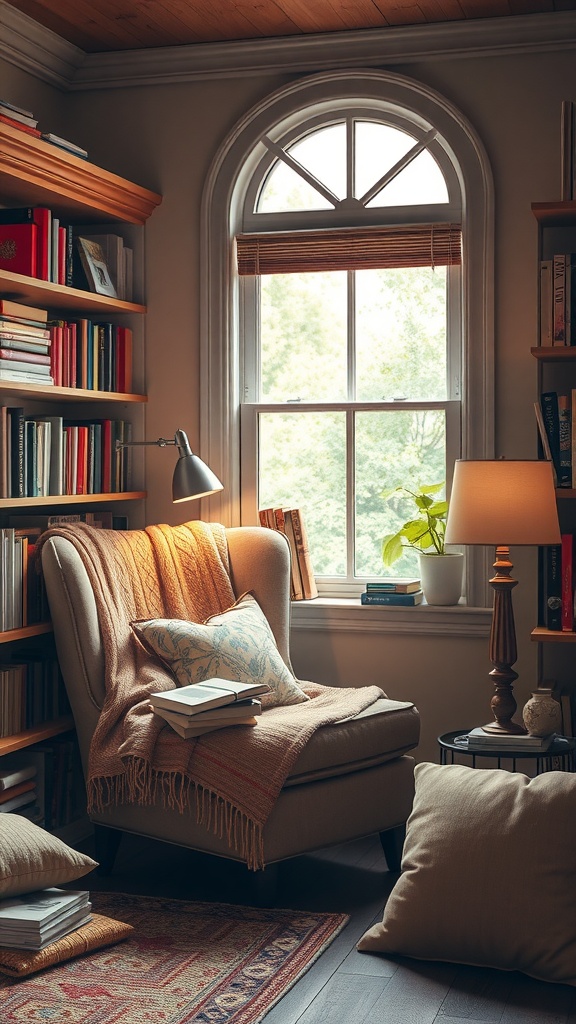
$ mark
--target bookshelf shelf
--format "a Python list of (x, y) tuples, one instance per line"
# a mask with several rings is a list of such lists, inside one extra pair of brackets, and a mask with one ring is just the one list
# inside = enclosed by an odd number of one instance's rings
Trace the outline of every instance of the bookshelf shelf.
[(146, 313), (146, 306), (99, 294), (20, 275), (4, 270), (0, 270), (0, 294), (9, 295), (11, 299), (41, 307), (48, 306), (59, 310), (78, 311), (87, 314), (115, 314), (119, 313), (142, 314)]
[(53, 495), (45, 497), (17, 498), (0, 498), (0, 509), (16, 509), (47, 507), (59, 507), (73, 505), (79, 505), (116, 502), (123, 501), (136, 501), (145, 499), (148, 493), (144, 491), (132, 491), (128, 492), (118, 492), (99, 494), (62, 495)]
[(0, 632), (0, 644), (8, 643), (12, 643), (19, 640), (23, 640), (49, 633), (53, 631), (51, 622), (44, 622), (17, 629), (4, 632)]
[(97, 391), (78, 388), (60, 387), (50, 385), (44, 386), (14, 382), (0, 381), (0, 401), (3, 396), (29, 400), (37, 399), (46, 400), (56, 400), (67, 402), (87, 401), (94, 402), (139, 403), (146, 403), (149, 398), (145, 395)]
[(531, 204), (532, 212), (540, 225), (552, 227), (557, 226), (563, 226), (567, 224), (576, 224), (576, 201), (573, 200), (567, 201), (541, 202)]
[[(23, 421), (51, 419), (52, 431), (59, 418), (81, 425), (106, 420), (118, 420), (121, 435), (125, 424), (136, 440), (144, 437), (145, 390), (145, 307), (140, 290), (144, 275), (144, 241), (142, 228), (161, 200), (161, 196), (27, 133), (2, 123), (0, 127), (0, 208), (46, 207), (63, 228), (73, 227), (93, 235), (121, 236), (126, 252), (126, 279), (137, 286), (133, 293), (142, 301), (130, 302), (88, 290), (80, 277), (69, 277), (82, 285), (79, 289), (0, 269), (0, 298), (48, 312), (48, 320), (98, 320), (129, 329), (133, 343), (133, 394), (0, 380), (0, 405), (13, 409), (4, 419), (0, 494), (30, 493), (36, 488), (28, 452), (36, 452), (33, 429), (22, 438)], [(43, 621), (37, 624), (0, 632), (5, 661), (29, 660), (42, 671), (35, 678), (7, 676), (25, 684), (40, 679), (53, 700), (42, 705), (50, 719), (31, 729), (0, 739), (0, 766), (5, 755), (30, 748), (28, 758), (53, 756), (36, 746), (52, 739), (54, 749), (71, 748), (75, 724), (72, 715), (52, 718), (69, 709), (60, 700), (51, 622)], [(135, 457), (127, 485), (121, 472), (121, 486), (134, 489), (111, 493), (56, 494), (43, 497), (0, 497), (0, 527), (8, 527), (20, 512), (24, 520), (34, 518), (42, 521), (49, 515), (105, 510), (107, 524), (125, 516), (125, 503), (131, 503), (139, 526), (144, 521), (144, 459)], [(21, 591), (14, 587), (19, 603), (6, 601), (2, 622), (4, 626), (27, 620), (22, 611), (23, 580), (33, 578), (26, 575), (28, 545), (35, 544), (41, 526), (23, 527), (11, 539), (7, 529), (4, 537), (20, 567)], [(51, 768), (55, 793), (68, 776), (62, 762), (57, 761)], [(93, 378), (101, 383), (116, 378), (106, 362), (104, 375)], [(62, 379), (86, 382), (89, 377), (71, 372)], [(44, 605), (28, 617), (46, 619)], [(94, 451), (103, 452), (94, 440), (86, 458)], [(16, 604), (18, 616), (10, 614)], [(15, 716), (14, 722), (26, 720)], [(60, 481), (54, 488), (63, 489)]]
[(9, 737), (0, 738), (0, 757), (12, 752), (23, 749), (74, 729), (74, 722), (72, 716), (65, 716)]
[(533, 629), (531, 633), (531, 640), (538, 643), (546, 643), (565, 644), (576, 643), (576, 632), (562, 631), (555, 631), (547, 629), (544, 627), (538, 626)]
[(531, 347), (531, 354), (538, 360), (542, 362), (572, 362), (576, 360), (576, 346), (558, 346), (554, 347), (542, 346)]

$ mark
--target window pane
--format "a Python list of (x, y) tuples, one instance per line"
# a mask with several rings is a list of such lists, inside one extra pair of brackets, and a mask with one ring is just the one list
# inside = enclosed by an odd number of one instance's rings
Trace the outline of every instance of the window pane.
[(333, 205), (295, 171), (279, 159), (273, 166), (266, 179), (257, 201), (256, 212), (264, 213), (303, 210), (330, 210), (334, 209)]
[(359, 199), (416, 144), (416, 139), (401, 130), (390, 126), (367, 121), (358, 121), (355, 125), (355, 197)]
[(425, 267), (356, 271), (356, 284), (357, 401), (390, 401), (398, 399), (421, 401), (443, 400), (447, 397), (446, 376), (446, 267), (433, 269)]
[(441, 171), (433, 157), (427, 151), (423, 151), (380, 192), (367, 204), (367, 208), (424, 204), (447, 203), (449, 198), (445, 181)]
[(313, 570), (317, 575), (346, 576), (346, 513), (344, 496), (346, 492), (345, 442), (345, 414), (329, 412), (296, 413), (262, 413), (259, 418), (259, 507), (283, 506), (303, 508), (306, 521)]
[[(396, 532), (408, 518), (413, 518), (413, 505), (410, 500), (400, 497), (384, 503), (381, 492), (400, 486), (416, 489), (421, 486), (438, 483), (445, 479), (445, 420), (443, 411), (427, 410), (423, 411), (375, 412), (358, 412), (355, 418), (356, 464), (355, 547), (355, 574), (359, 576), (382, 575), (384, 571), (381, 554), (382, 538), (387, 534)], [(393, 575), (419, 575), (417, 552), (408, 549), (394, 566)]]
[(282, 402), (299, 399), (303, 401), (341, 401), (346, 399), (347, 377), (346, 335), (347, 331), (347, 273), (343, 271), (330, 273), (266, 275), (261, 278), (261, 401)]
[(291, 147), (287, 152), (311, 173), (336, 196), (342, 200), (346, 194), (346, 129), (345, 124), (341, 123), (311, 133)]

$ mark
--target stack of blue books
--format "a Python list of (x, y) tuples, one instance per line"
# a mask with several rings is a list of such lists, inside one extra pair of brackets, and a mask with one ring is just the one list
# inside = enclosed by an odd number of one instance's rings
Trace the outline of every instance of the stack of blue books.
[(390, 578), (386, 580), (366, 584), (366, 589), (361, 595), (361, 604), (366, 605), (393, 605), (414, 606), (422, 603), (423, 597), (420, 578)]

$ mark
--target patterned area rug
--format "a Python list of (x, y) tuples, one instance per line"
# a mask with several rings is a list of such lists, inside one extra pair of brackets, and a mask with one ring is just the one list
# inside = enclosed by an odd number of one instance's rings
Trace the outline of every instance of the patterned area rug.
[(91, 894), (94, 912), (134, 925), (135, 932), (123, 942), (46, 970), (18, 982), (4, 977), (0, 981), (0, 1019), (3, 1024), (193, 1024), (256, 1024), (317, 959), (349, 920), (345, 914), (325, 914), (202, 903), (97, 892)]

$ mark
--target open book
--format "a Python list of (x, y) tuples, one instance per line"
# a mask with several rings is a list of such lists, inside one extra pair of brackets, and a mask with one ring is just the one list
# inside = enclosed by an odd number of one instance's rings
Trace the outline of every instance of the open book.
[(202, 683), (192, 684), (172, 690), (150, 694), (149, 700), (154, 708), (162, 708), (189, 715), (230, 704), (263, 694), (269, 691), (268, 684), (253, 684), (227, 680), (215, 677)]

